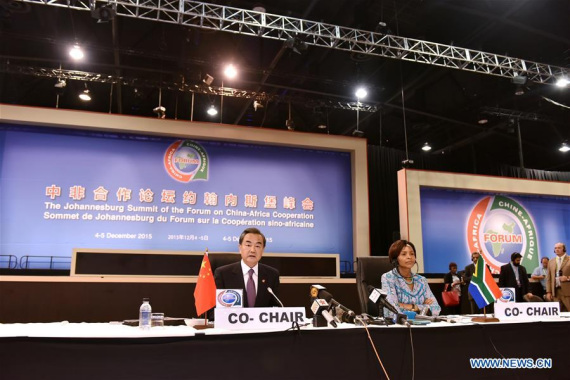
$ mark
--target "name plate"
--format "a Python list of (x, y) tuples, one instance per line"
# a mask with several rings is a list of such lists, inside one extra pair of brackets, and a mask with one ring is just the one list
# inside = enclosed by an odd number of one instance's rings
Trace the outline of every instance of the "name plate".
[(558, 302), (525, 302), (521, 303), (513, 302), (501, 303), (503, 302), (496, 302), (494, 308), (495, 317), (499, 318), (501, 321), (510, 320), (526, 320), (530, 321), (543, 320), (547, 318), (560, 318), (560, 306)]
[(237, 308), (215, 307), (215, 328), (219, 328), (236, 331), (241, 330), (278, 329), (286, 329), (291, 327), (293, 322), (303, 323), (305, 318), (305, 307), (292, 307), (278, 308), (274, 307), (268, 308)]

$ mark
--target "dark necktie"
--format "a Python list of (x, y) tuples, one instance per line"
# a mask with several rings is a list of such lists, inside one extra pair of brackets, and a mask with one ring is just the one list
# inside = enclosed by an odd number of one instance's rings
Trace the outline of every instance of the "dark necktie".
[(254, 270), (250, 269), (248, 273), (249, 274), (249, 278), (247, 284), (246, 289), (248, 300), (248, 307), (253, 307), (255, 306), (256, 294), (255, 286), (253, 278)]

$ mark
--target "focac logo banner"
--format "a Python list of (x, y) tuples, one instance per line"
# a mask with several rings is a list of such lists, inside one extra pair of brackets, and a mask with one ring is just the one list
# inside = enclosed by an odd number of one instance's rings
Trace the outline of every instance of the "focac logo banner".
[(513, 252), (519, 252), (522, 256), (521, 264), (531, 271), (539, 264), (538, 257), (538, 237), (534, 222), (531, 215), (519, 202), (505, 196), (497, 195), (495, 196), (487, 196), (480, 200), (473, 208), (468, 218), (467, 229), (467, 239), (469, 252), (480, 251), (493, 273), (499, 273), (502, 265), (510, 262), (510, 257)]
[(164, 167), (170, 177), (180, 182), (186, 183), (195, 180), (208, 180), (208, 155), (205, 149), (199, 143), (189, 140), (178, 140), (171, 144), (167, 149), (164, 155)]

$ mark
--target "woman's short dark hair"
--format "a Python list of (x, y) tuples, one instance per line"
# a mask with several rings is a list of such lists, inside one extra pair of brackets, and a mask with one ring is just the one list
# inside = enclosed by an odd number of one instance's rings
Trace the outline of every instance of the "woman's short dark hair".
[(450, 262), (449, 265), (449, 269), (450, 271), (452, 267), (453, 267), (457, 268), (457, 264), (454, 262)]
[(396, 263), (394, 262), (397, 261), (397, 258), (402, 250), (407, 246), (411, 247), (414, 253), (414, 255), (416, 254), (416, 250), (414, 244), (406, 240), (398, 240), (393, 243), (392, 244), (389, 249), (389, 258), (392, 263)]

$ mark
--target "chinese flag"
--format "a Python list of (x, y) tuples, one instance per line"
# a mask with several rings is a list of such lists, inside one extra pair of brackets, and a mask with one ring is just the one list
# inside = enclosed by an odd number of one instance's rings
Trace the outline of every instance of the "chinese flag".
[(194, 294), (196, 311), (198, 316), (203, 314), (215, 306), (216, 291), (216, 287), (207, 252), (204, 255), (201, 265)]

